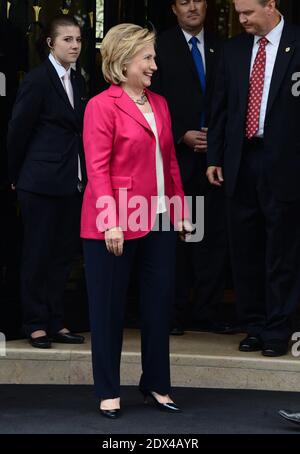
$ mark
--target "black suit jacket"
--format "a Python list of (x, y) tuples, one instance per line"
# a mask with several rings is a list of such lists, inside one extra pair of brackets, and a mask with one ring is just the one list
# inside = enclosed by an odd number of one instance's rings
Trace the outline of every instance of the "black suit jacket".
[(207, 87), (205, 97), (203, 94), (194, 61), (188, 44), (180, 27), (176, 27), (166, 31), (158, 37), (156, 50), (158, 71), (154, 76), (151, 88), (166, 97), (171, 112), (174, 140), (177, 145), (177, 156), (185, 188), (200, 178), (200, 173), (202, 166), (203, 158), (183, 144), (179, 145), (180, 140), (188, 130), (199, 130), (200, 126), (201, 112), (205, 111), (206, 124), (208, 123), (211, 107), (211, 96), (214, 83), (218, 53), (220, 46), (220, 40), (216, 35), (205, 32), (204, 37), (206, 72)]
[(82, 171), (85, 179), (85, 170), (82, 137), (83, 116), (86, 103), (84, 80), (77, 72), (71, 70), (71, 79), (74, 95), (74, 110), (71, 105), (63, 86), (52, 63), (48, 60), (27, 74), (19, 89), (8, 131), (8, 159), (10, 180), (17, 184), (17, 188), (36, 193), (52, 195), (68, 195), (76, 192), (78, 179), (78, 154), (80, 155)]
[[(300, 162), (300, 126), (299, 122), (300, 102), (300, 96), (293, 96), (293, 87), (295, 83), (292, 76), (300, 70), (300, 27), (285, 24), (282, 35), (273, 72), (268, 100), (264, 131), (266, 174), (274, 194), (281, 200), (294, 200), (300, 197), (300, 180), (299, 176)], [(224, 167), (225, 188), (228, 195), (232, 197), (234, 193), (241, 160), (244, 140), (247, 103), (251, 59), (254, 37), (244, 33), (226, 42), (222, 51), (213, 98), (214, 102), (208, 137), (208, 165)]]

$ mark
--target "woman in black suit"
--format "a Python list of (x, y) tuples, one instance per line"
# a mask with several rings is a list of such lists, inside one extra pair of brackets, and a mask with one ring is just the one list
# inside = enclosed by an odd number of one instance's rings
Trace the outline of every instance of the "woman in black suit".
[(51, 348), (51, 340), (63, 343), (82, 343), (85, 338), (72, 333), (65, 327), (63, 317), (63, 294), (78, 241), (81, 197), (85, 176), (81, 133), (85, 103), (83, 78), (70, 67), (76, 62), (81, 52), (81, 33), (78, 23), (71, 16), (58, 16), (51, 23), (47, 39), (50, 50), (49, 58), (39, 66), (28, 73), (20, 87), (14, 107), (8, 133), (8, 148), (9, 170), (12, 188), (17, 190), (24, 227), (23, 253), (21, 273), (21, 294), (23, 309), (24, 331), (32, 346), (40, 348)]

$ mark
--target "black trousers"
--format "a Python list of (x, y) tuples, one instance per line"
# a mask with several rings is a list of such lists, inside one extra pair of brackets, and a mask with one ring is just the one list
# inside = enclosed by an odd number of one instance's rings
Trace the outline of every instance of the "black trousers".
[(214, 321), (218, 320), (218, 311), (223, 300), (226, 272), (226, 267), (229, 255), (226, 220), (226, 200), (224, 194), (223, 189), (212, 187), (206, 180), (200, 188), (186, 189), (186, 194), (192, 194), (193, 199), (198, 195), (204, 194), (204, 236), (202, 241), (193, 243), (178, 241), (177, 245), (176, 296), (173, 314), (173, 326), (181, 326), (183, 322), (184, 314), (189, 298), (189, 292), (192, 287), (194, 289), (193, 304), (193, 313), (190, 314), (194, 322), (209, 321)]
[(266, 175), (266, 162), (263, 141), (255, 140), (251, 143), (245, 143), (238, 181), (234, 197), (228, 199), (228, 219), (234, 283), (237, 297), (237, 308), (239, 319), (250, 335), (260, 335), (263, 340), (281, 339), (285, 340), (291, 335), (291, 330), (289, 320), (299, 301), (300, 295), (300, 200), (288, 202), (278, 200), (272, 191)]
[(23, 326), (25, 334), (29, 336), (35, 330), (45, 330), (49, 333), (55, 333), (64, 327), (64, 320), (63, 297), (66, 284), (74, 257), (79, 250), (80, 242), (79, 236), (81, 197), (80, 193), (70, 196), (55, 197), (18, 190), (18, 195), (24, 228), (24, 232), (21, 271), (21, 296), (23, 311)]
[(142, 364), (142, 375), (140, 379), (140, 389), (151, 390), (163, 395), (169, 393), (170, 387), (169, 341), (170, 316), (174, 289), (176, 235), (174, 231), (169, 232), (153, 231), (141, 238), (125, 241), (123, 256), (117, 257), (108, 252), (104, 241), (87, 239), (83, 240), (87, 284), (89, 301), (92, 344), (92, 354), (93, 370), (96, 395), (102, 399), (115, 398), (120, 396), (120, 364), (125, 306), (130, 274), (134, 258), (138, 259), (139, 279)]

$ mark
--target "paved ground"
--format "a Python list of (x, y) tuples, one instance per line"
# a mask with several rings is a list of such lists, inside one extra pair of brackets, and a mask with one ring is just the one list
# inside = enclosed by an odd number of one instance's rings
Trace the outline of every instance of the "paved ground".
[(300, 426), (290, 424), (281, 419), (276, 412), (281, 408), (300, 411), (300, 393), (205, 389), (178, 388), (173, 390), (173, 397), (184, 410), (181, 414), (171, 415), (160, 412), (151, 405), (144, 405), (136, 387), (122, 387), (123, 412), (121, 418), (115, 421), (106, 420), (97, 412), (97, 403), (91, 386), (9, 385), (0, 385), (0, 434), (199, 434), (300, 434)]

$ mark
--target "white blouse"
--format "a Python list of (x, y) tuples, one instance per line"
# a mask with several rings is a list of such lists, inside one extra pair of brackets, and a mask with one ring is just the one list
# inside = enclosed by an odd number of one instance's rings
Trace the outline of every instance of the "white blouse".
[(164, 180), (163, 163), (160, 146), (159, 141), (156, 124), (154, 114), (153, 112), (149, 113), (144, 113), (144, 115), (155, 136), (156, 140), (156, 166), (157, 188), (158, 203), (157, 208), (157, 214), (163, 213), (167, 211), (166, 207), (165, 198)]

